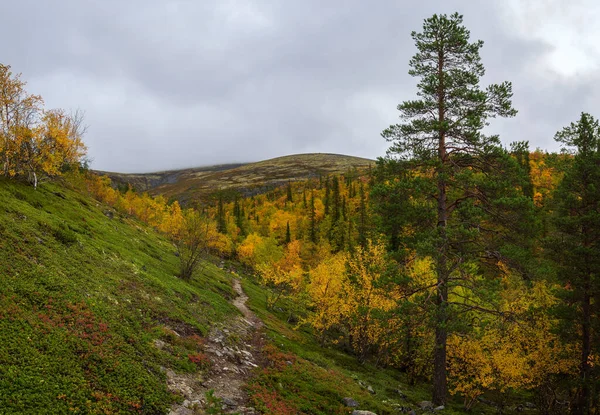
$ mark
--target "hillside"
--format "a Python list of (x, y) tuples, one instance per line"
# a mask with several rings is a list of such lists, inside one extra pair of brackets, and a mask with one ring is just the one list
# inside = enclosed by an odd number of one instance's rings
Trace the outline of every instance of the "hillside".
[[(178, 260), (173, 247), (167, 240), (145, 225), (62, 185), (46, 183), (37, 190), (21, 183), (0, 178), (0, 370), (0, 413), (165, 413), (171, 403), (182, 399), (168, 391), (164, 367), (182, 374), (198, 371), (194, 359), (202, 350), (199, 340), (208, 334), (211, 326), (238, 312), (227, 300), (234, 296), (229, 275), (208, 262), (190, 283), (176, 278)], [(163, 351), (155, 347), (157, 340), (169, 345)]]
[[(196, 414), (213, 413), (317, 414), (348, 413), (343, 397), (352, 397), (363, 407), (388, 415), (404, 405), (415, 406), (428, 395), (427, 388), (405, 388), (407, 397), (397, 391), (399, 382), (407, 383), (397, 372), (360, 364), (352, 355), (319, 346), (309, 331), (295, 332), (293, 324), (285, 323), (286, 313), (275, 314), (265, 309), (263, 288), (257, 286), (251, 273), (242, 282), (258, 318), (243, 305), (247, 298), (236, 281), (244, 267), (233, 261), (221, 262), (220, 267), (205, 261), (189, 282), (176, 278), (178, 259), (173, 245), (149, 226), (85, 195), (66, 183), (45, 183), (36, 190), (22, 182), (0, 178), (0, 361), (0, 406), (3, 413), (25, 414), (88, 413)], [(211, 398), (210, 389), (219, 397), (233, 397), (241, 404), (246, 398), (256, 409), (232, 406), (221, 412), (221, 398)], [(256, 363), (267, 367), (253, 372)], [(371, 384), (378, 395), (368, 393)]]
[(259, 162), (244, 164), (229, 164), (180, 170), (142, 174), (124, 174), (108, 172), (97, 172), (109, 176), (116, 185), (126, 185), (130, 184), (139, 191), (147, 191), (153, 195), (163, 195), (168, 198), (174, 198), (182, 202), (204, 198), (219, 190), (234, 190), (245, 196), (260, 193), (291, 181), (295, 181), (333, 174), (341, 174), (353, 169), (365, 169), (375, 161), (358, 157), (334, 154), (312, 153), (285, 156)]

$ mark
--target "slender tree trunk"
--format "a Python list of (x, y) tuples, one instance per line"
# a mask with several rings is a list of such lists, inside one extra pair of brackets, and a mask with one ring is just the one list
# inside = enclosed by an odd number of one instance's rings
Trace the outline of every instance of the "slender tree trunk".
[(435, 324), (434, 368), (433, 379), (433, 402), (437, 405), (445, 405), (447, 396), (447, 372), (446, 368), (447, 352), (447, 342), (448, 332), (447, 328), (448, 318), (448, 270), (446, 254), (447, 248), (446, 222), (447, 218), (446, 195), (445, 184), (440, 180), (438, 200), (438, 225), (439, 249), (436, 267), (437, 277), (436, 309)]
[(447, 353), (447, 343), (448, 331), (447, 327), (448, 315), (448, 277), (447, 252), (448, 248), (446, 227), (448, 218), (447, 197), (447, 185), (445, 173), (445, 165), (447, 160), (446, 147), (446, 137), (443, 124), (445, 120), (444, 74), (443, 69), (445, 60), (443, 51), (441, 49), (438, 56), (438, 118), (440, 125), (439, 129), (437, 182), (437, 211), (438, 247), (436, 269), (437, 276), (435, 328), (434, 362), (433, 377), (433, 403), (437, 405), (445, 405), (447, 397), (447, 371), (446, 367)]
[(580, 387), (577, 396), (575, 405), (572, 412), (575, 415), (588, 415), (590, 406), (589, 404), (590, 396), (590, 372), (591, 368), (589, 362), (589, 358), (591, 351), (591, 313), (590, 276), (588, 272), (584, 285), (584, 289), (582, 301), (582, 327), (580, 371)]

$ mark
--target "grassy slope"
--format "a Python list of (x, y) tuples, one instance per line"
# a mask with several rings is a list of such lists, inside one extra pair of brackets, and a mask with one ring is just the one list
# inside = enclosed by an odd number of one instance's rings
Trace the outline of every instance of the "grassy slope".
[(116, 182), (121, 183), (128, 182), (138, 186), (142, 190), (147, 190), (156, 195), (160, 194), (170, 198), (176, 198), (183, 202), (195, 199), (201, 199), (218, 190), (236, 190), (247, 195), (257, 192), (264, 191), (287, 182), (316, 177), (329, 174), (344, 173), (353, 168), (364, 168), (374, 163), (372, 160), (357, 157), (333, 154), (313, 153), (286, 156), (249, 164), (216, 166), (211, 167), (158, 173), (151, 173), (144, 175), (128, 175), (112, 173), (107, 174)]
[[(180, 371), (196, 370), (187, 355), (201, 351), (195, 339), (186, 335), (206, 333), (210, 323), (236, 312), (226, 299), (233, 295), (227, 276), (210, 264), (189, 284), (174, 277), (178, 261), (171, 244), (146, 226), (120, 215), (90, 199), (57, 184), (44, 184), (36, 192), (29, 186), (0, 178), (0, 407), (4, 413), (104, 413), (130, 412), (163, 413), (174, 398), (166, 389), (165, 377), (159, 366), (172, 367)], [(153, 347), (153, 340), (162, 337), (177, 338), (171, 354)], [(175, 337), (169, 328), (174, 329), (183, 336)]]

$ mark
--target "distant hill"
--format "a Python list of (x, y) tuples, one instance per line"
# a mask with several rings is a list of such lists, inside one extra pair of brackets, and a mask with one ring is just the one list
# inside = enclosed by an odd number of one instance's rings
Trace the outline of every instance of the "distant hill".
[(254, 163), (234, 164), (228, 164), (152, 173), (138, 174), (125, 174), (99, 171), (98, 173), (108, 175), (116, 185), (130, 185), (139, 191), (147, 191), (154, 195), (163, 195), (169, 198), (175, 198), (184, 203), (189, 201), (202, 199), (220, 190), (234, 190), (245, 196), (260, 193), (290, 181), (304, 180), (310, 178), (317, 178), (321, 175), (344, 173), (352, 169), (364, 169), (374, 164), (373, 160), (352, 156), (322, 153), (312, 153), (284, 156)]

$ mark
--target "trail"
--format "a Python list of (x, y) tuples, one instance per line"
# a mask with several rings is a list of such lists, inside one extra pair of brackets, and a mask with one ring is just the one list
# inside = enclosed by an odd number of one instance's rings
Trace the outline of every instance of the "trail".
[(257, 367), (263, 342), (262, 330), (263, 322), (245, 305), (249, 297), (244, 293), (239, 280), (235, 279), (232, 286), (238, 295), (231, 303), (243, 313), (222, 326), (213, 328), (208, 336), (205, 351), (213, 364), (204, 378), (198, 378), (198, 374), (177, 374), (167, 368), (168, 386), (170, 390), (180, 393), (185, 397), (185, 401), (180, 405), (173, 405), (169, 415), (183, 415), (202, 414), (206, 404), (206, 392), (213, 390), (215, 396), (221, 398), (224, 412), (251, 415), (257, 413), (254, 409), (247, 406), (248, 397), (242, 387), (249, 378), (253, 369)]

